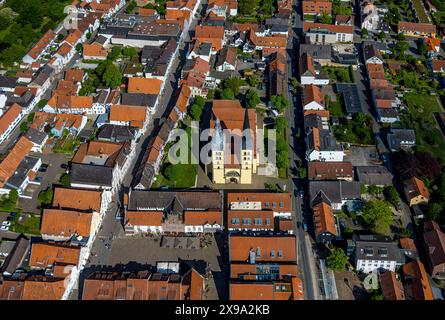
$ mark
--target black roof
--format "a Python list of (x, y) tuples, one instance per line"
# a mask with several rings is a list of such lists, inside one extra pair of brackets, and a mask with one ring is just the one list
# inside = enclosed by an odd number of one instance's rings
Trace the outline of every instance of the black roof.
[(344, 103), (345, 109), (347, 114), (354, 114), (363, 112), (362, 107), (360, 101), (358, 89), (356, 84), (346, 83), (337, 83), (336, 86), (338, 92), (342, 97)]
[(0, 75), (0, 87), (11, 88), (15, 88), (16, 84), (18, 79), (17, 78), (9, 77), (2, 75)]
[(153, 107), (155, 103), (158, 96), (158, 95), (151, 94), (133, 93), (123, 93), (122, 95), (121, 104), (126, 105), (142, 106), (146, 106)]
[(128, 141), (134, 139), (135, 135), (138, 130), (137, 127), (126, 126), (122, 126), (109, 124), (104, 124), (100, 129), (98, 136), (98, 140), (103, 140), (115, 142), (121, 142)]
[(141, 210), (162, 208), (163, 209), (167, 209), (172, 212), (180, 214), (185, 210), (214, 209), (222, 209), (222, 198), (220, 192), (216, 191), (174, 191), (170, 190), (164, 191), (140, 190), (132, 190), (129, 194), (128, 210)]
[(30, 240), (22, 234), (17, 238), (16, 243), (11, 253), (9, 254), (1, 268), (2, 273), (7, 273), (11, 275), (16, 271), (16, 269), (20, 267), (24, 258), (27, 253), (29, 248)]
[(111, 187), (112, 185), (113, 171), (113, 167), (100, 166), (87, 164), (72, 163), (70, 172), (71, 180), (71, 184), (83, 184), (96, 186), (100, 186)]
[(19, 189), (22, 184), (27, 177), (30, 170), (36, 165), (39, 160), (39, 158), (29, 156), (25, 156), (25, 158), (21, 161), (19, 165), (16, 169), (14, 173), (8, 180), (6, 183), (6, 186), (11, 187), (17, 189)]
[(27, 139), (34, 143), (39, 145), (42, 144), (45, 139), (46, 139), (47, 135), (46, 133), (33, 128), (29, 128), (25, 135)]

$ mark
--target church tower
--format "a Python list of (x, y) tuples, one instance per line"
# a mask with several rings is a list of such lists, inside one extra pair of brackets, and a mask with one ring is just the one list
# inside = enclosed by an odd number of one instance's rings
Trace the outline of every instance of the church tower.
[(212, 158), (212, 173), (213, 183), (218, 184), (225, 184), (224, 169), (224, 139), (223, 132), (221, 127), (220, 120), (217, 118), (215, 122), (215, 133), (212, 139), (212, 152), (211, 150)]
[(240, 173), (240, 184), (251, 184), (252, 182), (253, 167), (254, 157), (254, 140), (251, 131), (248, 109), (245, 109), (245, 114), (243, 128), (243, 132), (240, 158), (241, 158), (240, 164), (241, 168)]

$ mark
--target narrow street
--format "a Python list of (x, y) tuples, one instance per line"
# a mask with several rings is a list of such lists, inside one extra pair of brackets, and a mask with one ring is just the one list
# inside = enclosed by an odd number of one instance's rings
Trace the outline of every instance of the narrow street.
[[(303, 115), (299, 95), (295, 95), (290, 92), (290, 88), (286, 88), (287, 99), (290, 101), (290, 106), (286, 111), (286, 117), (289, 122), (287, 137), (289, 144), (289, 170), (290, 178), (288, 191), (293, 195), (295, 212), (294, 220), (297, 239), (297, 262), (299, 266), (300, 277), (303, 281), (304, 287), (305, 299), (310, 300), (319, 300), (320, 298), (318, 283), (316, 279), (316, 264), (314, 254), (312, 249), (313, 243), (312, 238), (303, 229), (301, 225), (304, 221), (311, 220), (305, 217), (302, 208), (306, 205), (300, 196), (300, 191), (306, 190), (302, 180), (295, 177), (300, 161), (304, 165), (305, 142), (302, 134), (297, 137), (297, 132), (303, 133)], [(297, 1), (293, 1), (293, 13), (295, 17), (295, 21), (290, 30), (291, 34), (288, 43), (287, 68), (288, 79), (287, 86), (291, 83), (293, 77), (298, 78), (298, 64), (299, 58), (298, 53), (299, 33), (302, 27), (302, 18), (298, 10)]]

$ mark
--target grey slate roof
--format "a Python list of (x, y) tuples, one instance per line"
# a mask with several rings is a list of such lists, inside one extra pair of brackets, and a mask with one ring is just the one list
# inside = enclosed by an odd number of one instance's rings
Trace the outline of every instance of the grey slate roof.
[(186, 210), (222, 209), (222, 198), (220, 192), (216, 191), (162, 191), (140, 190), (131, 190), (129, 194), (128, 210), (164, 209), (179, 214)]
[(354, 239), (355, 243), (355, 256), (356, 260), (374, 260), (391, 261), (395, 261), (400, 263), (404, 263), (404, 258), (399, 247), (397, 243), (391, 241), (391, 239), (387, 237), (375, 235), (363, 235)]
[(113, 167), (99, 166), (95, 165), (85, 164), (72, 163), (70, 173), (71, 179), (71, 183), (76, 183), (97, 186), (112, 187)]
[(344, 103), (345, 109), (347, 114), (350, 115), (362, 112), (362, 109), (360, 101), (358, 89), (356, 84), (346, 83), (337, 83), (336, 88), (339, 94), (341, 94)]
[(26, 157), (22, 160), (12, 176), (7, 180), (6, 185), (6, 186), (11, 187), (17, 189), (19, 189), (22, 184), (27, 177), (28, 174), (31, 169), (36, 165), (39, 160), (39, 158), (28, 156), (24, 156)]
[(392, 175), (385, 166), (357, 166), (356, 169), (357, 175), (359, 182), (368, 185), (374, 185), (381, 186), (381, 185), (385, 186), (392, 185)]
[(383, 61), (383, 59), (379, 49), (376, 43), (371, 41), (367, 41), (363, 42), (363, 52), (365, 60), (365, 61), (371, 58), (376, 57)]
[[(335, 138), (332, 133), (328, 130), (322, 129), (319, 128), (319, 150), (322, 151), (337, 151), (342, 150), (342, 146), (336, 142)], [(309, 151), (311, 152), (315, 149), (315, 145), (313, 145), (314, 141), (313, 137), (313, 130), (311, 130), (308, 136), (308, 143)]]
[(158, 95), (149, 94), (135, 93), (125, 93), (123, 94), (122, 95), (122, 99), (121, 104), (125, 105), (144, 106), (148, 106), (153, 107), (155, 103), (158, 96)]
[(322, 59), (323, 60), (329, 60), (331, 59), (332, 47), (329, 45), (325, 45), (305, 44), (300, 44), (300, 56), (306, 53), (312, 56), (314, 60)]
[(48, 135), (44, 132), (39, 131), (33, 128), (29, 128), (25, 135), (27, 139), (36, 144), (41, 145), (46, 138), (47, 136)]
[(403, 145), (407, 143), (405, 142), (410, 142), (415, 144), (416, 140), (416, 138), (415, 133), (413, 129), (407, 129), (391, 128), (389, 133), (388, 133), (387, 137), (389, 148), (393, 151), (397, 151), (403, 148), (404, 147)]
[(104, 124), (100, 129), (98, 136), (98, 140), (108, 141), (115, 142), (121, 142), (128, 141), (134, 139), (136, 133), (139, 129), (136, 127), (127, 126), (123, 126), (108, 124)]
[(26, 236), (20, 235), (16, 242), (12, 252), (9, 254), (1, 268), (2, 273), (7, 273), (11, 275), (15, 272), (17, 268), (21, 267), (25, 256), (27, 255), (29, 248), (30, 241)]
[(319, 192), (322, 191), (329, 200), (333, 203), (340, 203), (344, 200), (357, 200), (361, 198), (360, 189), (360, 183), (355, 181), (351, 182), (345, 181), (309, 181), (309, 195), (312, 202)]
[(0, 88), (11, 88), (9, 89), (15, 88), (18, 79), (17, 78), (9, 77), (2, 75), (0, 75)]

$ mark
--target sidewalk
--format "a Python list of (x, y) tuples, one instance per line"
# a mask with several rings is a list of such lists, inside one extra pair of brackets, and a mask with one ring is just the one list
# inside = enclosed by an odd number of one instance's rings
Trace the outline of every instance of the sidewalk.
[(315, 262), (315, 258), (313, 252), (311, 244), (311, 239), (309, 235), (305, 233), (305, 240), (306, 250), (308, 257), (308, 262), (311, 266), (311, 268), (310, 268), (312, 271), (310, 275), (311, 279), (312, 287), (314, 298), (314, 300), (321, 300), (320, 292), (317, 286), (318, 280), (316, 276), (316, 270), (318, 270), (319, 269)]

